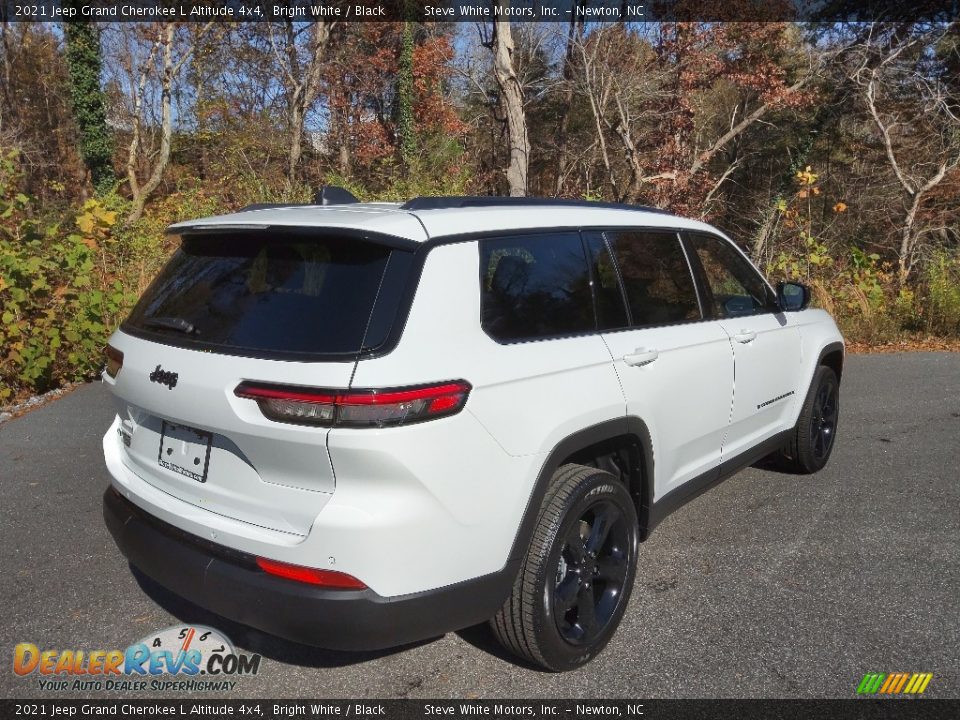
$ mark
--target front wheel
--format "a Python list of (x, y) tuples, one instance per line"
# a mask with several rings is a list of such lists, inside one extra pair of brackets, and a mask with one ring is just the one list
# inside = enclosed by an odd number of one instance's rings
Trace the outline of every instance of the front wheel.
[(839, 419), (839, 382), (835, 373), (830, 367), (820, 366), (815, 374), (800, 414), (798, 422), (784, 451), (785, 459), (788, 469), (801, 474), (812, 474), (822, 469), (827, 463), (835, 445)]
[(628, 602), (635, 576), (638, 541), (638, 523), (632, 498), (626, 488), (611, 474), (587, 466), (565, 465), (558, 470), (543, 502), (534, 535), (510, 596), (490, 624), (500, 641), (511, 652), (552, 671), (566, 671), (585, 664), (605, 647), (619, 624)]

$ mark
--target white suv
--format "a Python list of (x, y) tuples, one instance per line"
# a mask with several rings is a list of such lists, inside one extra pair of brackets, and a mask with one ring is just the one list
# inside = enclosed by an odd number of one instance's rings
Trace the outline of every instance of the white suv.
[(103, 379), (112, 389), (118, 414), (102, 444), (113, 483), (104, 496), (105, 521), (131, 564), (181, 596), (226, 617), (286, 638), (329, 648), (368, 649), (399, 645), (490, 620), (497, 637), (514, 653), (551, 670), (566, 670), (587, 662), (605, 646), (625, 611), (636, 572), (637, 546), (667, 514), (709, 486), (771, 453), (797, 472), (815, 472), (828, 461), (837, 427), (844, 342), (827, 312), (807, 308), (809, 293), (803, 285), (782, 283), (775, 292), (732, 241), (706, 224), (650, 209), (581, 202), (499, 198), (419, 198), (403, 204), (357, 203), (330, 191), (338, 205), (268, 206), (173, 225), (182, 246), (111, 339)]

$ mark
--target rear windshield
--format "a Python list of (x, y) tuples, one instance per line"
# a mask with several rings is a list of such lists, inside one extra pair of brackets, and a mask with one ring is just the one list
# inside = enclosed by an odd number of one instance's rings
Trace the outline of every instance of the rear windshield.
[(361, 350), (375, 300), (392, 252), (391, 248), (353, 238), (305, 238), (301, 236), (263, 233), (184, 236), (181, 246), (139, 301), (123, 328), (141, 336), (147, 334), (168, 343), (207, 346), (243, 352), (274, 354), (355, 354)]

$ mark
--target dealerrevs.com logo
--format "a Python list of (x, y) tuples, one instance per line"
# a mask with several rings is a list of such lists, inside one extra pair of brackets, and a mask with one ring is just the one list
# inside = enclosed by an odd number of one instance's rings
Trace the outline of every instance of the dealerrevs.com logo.
[(238, 683), (237, 677), (257, 675), (260, 667), (261, 655), (238, 653), (224, 633), (210, 627), (177, 625), (154, 633), (122, 650), (42, 649), (35, 644), (27, 642), (17, 644), (14, 649), (13, 670), (17, 676), (36, 677), (40, 689), (46, 691), (232, 691)]

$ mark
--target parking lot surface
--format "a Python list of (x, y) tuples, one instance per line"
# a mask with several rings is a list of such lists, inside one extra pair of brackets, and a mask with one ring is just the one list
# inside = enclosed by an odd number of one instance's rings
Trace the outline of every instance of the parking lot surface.
[(152, 632), (180, 622), (202, 623), (223, 630), (242, 651), (263, 654), (260, 675), (242, 679), (232, 697), (434, 698), (461, 697), (498, 698), (851, 697), (866, 672), (933, 672), (926, 696), (960, 698), (960, 353), (850, 356), (843, 376), (840, 433), (831, 464), (817, 476), (803, 477), (750, 468), (692, 502), (662, 523), (641, 548), (637, 581), (623, 624), (607, 650), (584, 669), (560, 676), (520, 665), (502, 651), (484, 626), (394, 651), (360, 654), (329, 652), (282, 641), (206, 613), (135, 575), (115, 547), (101, 517), (101, 495), (108, 482), (99, 444), (113, 414), (107, 390), (98, 384), (84, 386), (64, 398), (0, 426), (0, 650), (8, 659), (0, 677), (3, 698), (51, 696), (38, 688), (36, 675), (21, 679), (10, 670), (15, 643), (32, 642), (44, 649), (122, 649)]

